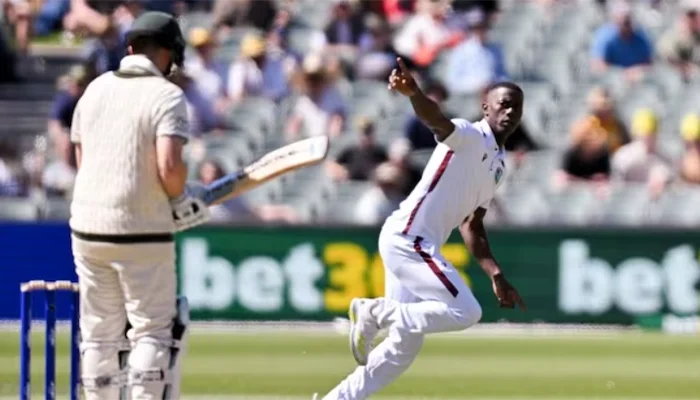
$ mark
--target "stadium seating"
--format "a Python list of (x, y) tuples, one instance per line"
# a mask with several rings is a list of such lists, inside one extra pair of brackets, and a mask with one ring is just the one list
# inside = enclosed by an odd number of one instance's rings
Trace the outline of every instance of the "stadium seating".
[[(549, 181), (560, 162), (562, 151), (568, 143), (568, 131), (572, 122), (586, 112), (586, 95), (593, 85), (601, 83), (611, 86), (624, 121), (628, 123), (633, 112), (640, 107), (651, 107), (661, 115), (660, 147), (673, 157), (679, 154), (681, 143), (676, 131), (681, 117), (700, 103), (699, 87), (685, 85), (670, 66), (658, 62), (647, 80), (628, 88), (616, 72), (600, 77), (590, 76), (588, 55), (592, 34), (605, 19), (604, 13), (591, 1), (561, 2), (544, 13), (535, 2), (504, 2), (504, 11), (490, 36), (504, 44), (509, 72), (525, 90), (527, 100), (524, 120), (533, 136), (546, 150), (528, 154), (520, 168), (510, 168), (510, 177), (499, 198), (506, 212), (500, 221), (515, 224), (559, 224), (610, 223), (629, 225), (658, 222), (664, 218), (675, 221), (692, 216), (690, 211), (679, 211), (681, 203), (688, 205), (685, 190), (671, 191), (656, 202), (650, 201), (645, 188), (633, 185), (613, 186), (607, 199), (602, 200), (585, 187), (573, 186), (558, 194), (551, 191)], [(263, 187), (250, 194), (257, 201), (277, 201), (293, 204), (305, 218), (330, 222), (352, 222), (352, 205), (370, 184), (364, 183), (333, 183), (319, 167), (294, 174), (280, 180), (274, 189)], [(361, 116), (376, 120), (378, 142), (385, 144), (402, 135), (407, 116), (412, 112), (407, 101), (388, 92), (382, 81), (351, 81), (348, 99), (351, 122)], [(278, 145), (279, 141), (265, 139), (274, 125), (278, 133), (294, 101), (290, 98), (278, 108), (276, 124), (270, 118), (271, 114), (259, 115), (258, 100), (253, 100), (232, 112), (230, 120), (238, 129), (228, 137), (245, 141), (255, 154)], [(299, 1), (290, 46), (300, 52), (308, 51), (312, 29), (323, 28), (330, 9), (310, 0)], [(669, 4), (660, 15), (639, 6), (640, 20), (654, 39), (674, 22), (675, 5)], [(474, 116), (478, 111), (479, 104), (476, 96), (453, 96), (444, 104), (447, 110), (459, 116)], [(243, 161), (245, 147), (230, 145), (226, 149), (210, 150), (214, 154)], [(354, 140), (352, 132), (332, 144), (331, 157)], [(433, 77), (441, 78), (444, 73), (445, 53), (432, 68)], [(227, 42), (233, 48), (245, 32), (233, 31)], [(418, 165), (424, 165), (430, 153), (420, 152), (412, 156)]]
[[(685, 83), (673, 68), (657, 60), (648, 77), (637, 84), (627, 85), (617, 72), (612, 72), (599, 77), (593, 76), (588, 67), (591, 37), (606, 18), (594, 0), (560, 1), (545, 9), (538, 2), (502, 1), (503, 11), (491, 33), (491, 38), (504, 44), (508, 72), (524, 89), (526, 96), (524, 122), (534, 138), (545, 149), (527, 154), (517, 168), (512, 157), (509, 163), (509, 175), (498, 200), (504, 211), (502, 218), (489, 219), (494, 223), (527, 224), (560, 224), (607, 223), (627, 225), (670, 223), (689, 224), (700, 220), (697, 190), (681, 186), (674, 187), (657, 200), (649, 200), (645, 186), (612, 184), (609, 196), (600, 198), (588, 188), (575, 185), (561, 192), (553, 192), (549, 184), (553, 173), (560, 164), (563, 150), (567, 146), (570, 124), (585, 113), (587, 92), (596, 84), (605, 84), (611, 88), (622, 119), (628, 124), (633, 113), (641, 107), (652, 107), (660, 117), (659, 147), (672, 159), (677, 159), (682, 149), (678, 128), (681, 118), (700, 104), (700, 81)], [(285, 142), (282, 132), (295, 100), (293, 96), (278, 104), (252, 97), (229, 110), (226, 120), (229, 126), (223, 135), (205, 137), (205, 156), (219, 159), (227, 170), (234, 170)], [(292, 204), (307, 221), (330, 222), (352, 222), (352, 206), (369, 184), (334, 183), (320, 166), (291, 174), (251, 192), (248, 198), (258, 203), (275, 202)], [(346, 99), (349, 112), (346, 132), (331, 144), (331, 157), (356, 140), (354, 123), (360, 116), (374, 120), (378, 142), (387, 145), (402, 135), (411, 107), (406, 99), (388, 92), (384, 81), (339, 81), (339, 86)], [(54, 86), (45, 78), (30, 84), (0, 86), (0, 135), (18, 135), (24, 138), (43, 131)], [(331, 3), (311, 0), (293, 2), (293, 18), (289, 40), (290, 47), (301, 54), (312, 49), (314, 36), (330, 19)], [(641, 4), (636, 5), (637, 19), (654, 41), (675, 22), (678, 4), (664, 1), (658, 11)], [(16, 210), (21, 218), (63, 218), (66, 210), (63, 204), (51, 202), (37, 206), (2, 198), (4, 210)], [(452, 114), (471, 118), (479, 112), (478, 96), (451, 96), (444, 106)], [(235, 28), (221, 39), (217, 57), (229, 61), (237, 57), (240, 40), (252, 28)], [(185, 31), (196, 26), (211, 26), (211, 15), (197, 11), (180, 19)], [(443, 78), (447, 54), (443, 54), (430, 71), (435, 78)], [(46, 70), (65, 70), (66, 60), (48, 57)], [(430, 152), (417, 152), (411, 157), (421, 167), (430, 156)]]
[(38, 206), (32, 202), (21, 198), (10, 198), (0, 197), (0, 220), (6, 220), (8, 219), (13, 220), (28, 221), (37, 220), (40, 216), (40, 210)]

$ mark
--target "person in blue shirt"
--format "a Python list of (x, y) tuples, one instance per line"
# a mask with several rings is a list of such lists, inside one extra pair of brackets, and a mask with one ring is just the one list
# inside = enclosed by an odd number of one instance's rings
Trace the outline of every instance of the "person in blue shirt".
[(94, 39), (85, 47), (84, 54), (84, 58), (88, 64), (92, 66), (98, 75), (119, 69), (119, 64), (121, 60), (126, 54), (126, 44), (125, 33), (119, 26), (110, 26), (105, 33)]
[(68, 140), (74, 111), (76, 107), (77, 103), (88, 84), (92, 78), (91, 74), (85, 66), (81, 65), (74, 65), (67, 74), (59, 79), (58, 86), (58, 90), (55, 96), (51, 107), (47, 129), (52, 140), (57, 143), (63, 140)]
[(596, 33), (592, 42), (591, 54), (592, 58), (592, 68), (595, 73), (602, 73), (613, 67), (624, 68), (626, 77), (631, 80), (637, 80), (641, 78), (648, 67), (653, 63), (653, 48), (651, 43), (644, 31), (634, 24), (632, 17), (632, 8), (626, 3), (622, 2), (613, 5), (611, 12), (612, 22), (601, 26)]
[(490, 25), (485, 13), (478, 8), (466, 14), (465, 19), (469, 34), (467, 38), (450, 52), (447, 64), (445, 81), (452, 94), (477, 94), (494, 82), (507, 79), (508, 75), (506, 70), (504, 56), (500, 45), (488, 39)]

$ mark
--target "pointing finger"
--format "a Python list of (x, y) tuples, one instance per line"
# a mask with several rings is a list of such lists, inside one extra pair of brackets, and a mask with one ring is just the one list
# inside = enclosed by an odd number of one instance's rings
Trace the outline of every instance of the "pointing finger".
[(402, 72), (406, 73), (407, 74), (409, 73), (409, 69), (408, 68), (401, 57), (397, 57), (397, 62)]

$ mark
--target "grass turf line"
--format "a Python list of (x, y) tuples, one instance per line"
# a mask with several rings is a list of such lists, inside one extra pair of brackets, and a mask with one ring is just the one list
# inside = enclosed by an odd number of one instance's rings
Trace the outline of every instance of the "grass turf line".
[[(463, 399), (467, 400), (538, 399), (683, 400), (696, 398), (700, 392), (700, 347), (695, 337), (677, 337), (647, 334), (643, 335), (621, 335), (591, 339), (556, 337), (549, 339), (463, 337), (459, 338), (429, 337), (421, 354), (407, 373), (381, 393), (378, 399), (439, 400)], [(190, 339), (184, 365), (183, 389), (187, 400), (273, 400), (293, 400), (310, 399), (314, 392), (324, 393), (355, 368), (344, 336), (333, 334), (301, 335), (282, 330), (276, 334), (193, 334)], [(19, 348), (17, 332), (1, 332), (0, 337), (0, 396), (16, 396), (18, 385)], [(33, 393), (38, 396), (43, 390), (43, 337), (41, 332), (35, 332), (32, 337), (33, 361)], [(68, 335), (61, 332), (58, 343), (57, 372), (57, 391), (64, 395), (68, 389)]]

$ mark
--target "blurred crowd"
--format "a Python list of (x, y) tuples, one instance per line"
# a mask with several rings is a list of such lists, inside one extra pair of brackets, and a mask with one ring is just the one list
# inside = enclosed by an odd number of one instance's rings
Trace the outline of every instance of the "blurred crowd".
[[(660, 151), (657, 145), (657, 135), (660, 129), (659, 116), (651, 109), (643, 108), (636, 111), (629, 122), (621, 119), (618, 105), (605, 86), (597, 86), (592, 89), (585, 100), (589, 111), (584, 117), (574, 122), (570, 130), (570, 144), (563, 157), (561, 167), (552, 179), (555, 188), (564, 188), (572, 182), (590, 182), (602, 196), (608, 191), (610, 182), (626, 182), (646, 184), (652, 199), (659, 197), (670, 183), (679, 182), (693, 185), (700, 184), (700, 121), (696, 112), (684, 115), (679, 126), (673, 128), (682, 137), (683, 149), (680, 158), (674, 159)], [(643, 80), (655, 61), (670, 64), (686, 82), (697, 79), (700, 65), (700, 2), (696, 0), (680, 0), (679, 5), (680, 12), (674, 25), (660, 36), (658, 43), (653, 43), (645, 31), (645, 27), (634, 19), (632, 3), (621, 1), (609, 2), (607, 10), (609, 20), (596, 31), (591, 43), (590, 67), (594, 74), (603, 74), (613, 69), (619, 70), (629, 85)]]
[[(184, 72), (172, 78), (187, 95), (194, 141), (225, 134), (229, 127), (228, 111), (248, 98), (262, 97), (279, 104), (294, 95), (281, 135), (287, 142), (306, 136), (326, 134), (334, 138), (349, 134), (357, 137), (325, 166), (334, 181), (373, 181), (373, 188), (357, 200), (357, 222), (378, 224), (392, 211), (420, 179), (421, 169), (408, 157), (414, 150), (429, 150), (436, 145), (431, 132), (412, 114), (407, 114), (402, 134), (386, 146), (376, 141), (376, 122), (366, 118), (351, 120), (342, 82), (361, 80), (385, 81), (401, 55), (415, 72), (427, 94), (441, 104), (453, 96), (482, 95), (488, 84), (510, 77), (502, 44), (490, 38), (491, 28), (499, 16), (500, 1), (480, 0), (317, 0), (332, 3), (332, 12), (324, 27), (306, 35), (306, 53), (289, 46), (290, 32), (297, 20), (295, 0), (0, 0), (3, 8), (0, 42), (0, 81), (20, 79), (15, 72), (21, 65), (32, 65), (31, 42), (34, 38), (54, 35), (59, 42), (84, 41), (83, 61), (60, 79), (44, 139), (54, 156), (50, 160), (18, 154), (10, 142), (0, 143), (0, 195), (25, 197), (37, 189), (50, 196), (69, 196), (75, 174), (75, 159), (68, 139), (73, 109), (87, 84), (98, 74), (117, 69), (126, 51), (124, 37), (132, 21), (145, 10), (159, 9), (180, 16), (192, 13), (210, 13), (212, 25), (187, 29), (188, 50)], [(584, 181), (603, 194), (611, 181), (647, 182), (651, 194), (656, 196), (675, 180), (700, 184), (700, 120), (696, 114), (687, 115), (677, 130), (686, 144), (682, 159), (672, 160), (657, 149), (658, 116), (651, 110), (639, 109), (632, 121), (623, 121), (607, 88), (596, 87), (586, 100), (591, 113), (574, 123), (569, 133), (571, 142), (551, 183), (557, 188)], [(640, 81), (657, 57), (673, 65), (684, 79), (693, 79), (700, 70), (700, 3), (685, 0), (676, 25), (663, 35), (659, 43), (651, 43), (643, 26), (634, 19), (629, 2), (596, 1), (610, 18), (595, 34), (590, 50), (591, 70), (600, 73), (619, 68), (630, 82)], [(284, 205), (253, 205), (240, 198), (216, 209), (219, 221), (248, 220), (295, 222), (299, 220), (292, 208)], [(514, 169), (529, 152), (546, 148), (547, 143), (536, 143), (524, 123), (505, 146), (514, 154)], [(248, 28), (231, 62), (216, 57), (217, 51), (233, 30)], [(208, 183), (227, 172), (217, 160), (204, 160), (198, 167), (198, 179)], [(535, 2), (546, 12), (558, 0), (521, 0)], [(432, 67), (442, 57), (444, 66), (438, 74)], [(475, 121), (481, 115), (458, 115)], [(647, 0), (650, 8), (663, 2)]]
[(659, 118), (653, 110), (645, 108), (636, 111), (629, 124), (619, 118), (615, 103), (606, 89), (602, 87), (595, 87), (589, 94), (587, 101), (590, 110), (589, 114), (576, 121), (571, 128), (570, 137), (570, 144), (563, 157), (561, 167), (553, 178), (553, 186), (557, 189), (563, 189), (571, 183), (590, 183), (600, 196), (604, 196), (608, 193), (611, 183), (626, 182), (647, 185), (649, 195), (651, 199), (658, 199), (667, 187), (674, 182), (696, 185), (700, 183), (700, 119), (697, 114), (691, 113), (685, 116), (676, 129), (684, 144), (680, 159), (673, 159), (658, 148)]

